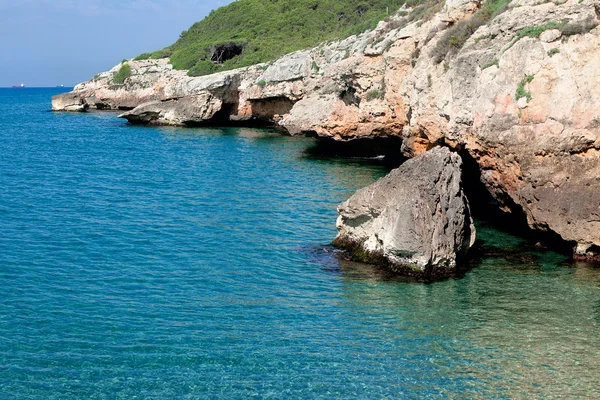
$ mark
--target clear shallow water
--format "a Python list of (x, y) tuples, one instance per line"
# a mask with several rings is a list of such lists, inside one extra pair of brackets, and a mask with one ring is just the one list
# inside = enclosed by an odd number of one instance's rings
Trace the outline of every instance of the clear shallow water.
[[(539, 258), (513, 261), (490, 257), (463, 278), (427, 285), (394, 280), (367, 266), (339, 261), (325, 245), (335, 236), (335, 205), (386, 172), (381, 167), (355, 162), (313, 160), (302, 154), (312, 140), (279, 137), (267, 131), (248, 129), (151, 129), (127, 126), (112, 114), (55, 114), (46, 112), (53, 89), (0, 90), (0, 327), (0, 399), (263, 398), (482, 398), (597, 397), (600, 372), (600, 271), (587, 266), (561, 266), (562, 257), (552, 253), (532, 253)], [(481, 225), (479, 235), (488, 243), (508, 247), (517, 245), (519, 240)]]

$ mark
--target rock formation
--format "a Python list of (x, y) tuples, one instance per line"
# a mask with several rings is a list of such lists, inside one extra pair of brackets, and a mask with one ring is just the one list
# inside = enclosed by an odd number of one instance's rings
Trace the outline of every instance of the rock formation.
[[(53, 100), (53, 110), (69, 110), (80, 106), (101, 109), (130, 109), (123, 117), (134, 123), (187, 124), (225, 116), (238, 121), (260, 119), (283, 127), (291, 134), (308, 134), (340, 140), (393, 136), (403, 139), (402, 151), (406, 157), (414, 157), (440, 144), (458, 149), (476, 161), (481, 171), (481, 180), (503, 209), (523, 213), (532, 229), (557, 234), (572, 245), (575, 256), (592, 257), (600, 253), (600, 107), (600, 37), (596, 0), (545, 2), (529, 0), (513, 0), (504, 12), (483, 23), (469, 22), (484, 18), (476, 11), (487, 4), (476, 0), (453, 0), (402, 11), (396, 16), (379, 24), (375, 30), (334, 43), (325, 43), (311, 50), (296, 52), (273, 62), (203, 77), (189, 78), (184, 71), (173, 71), (167, 60), (129, 61), (133, 74), (121, 85), (114, 84), (112, 78), (120, 66), (76, 87), (73, 93), (59, 96)], [(177, 103), (189, 97), (208, 102), (182, 107)]]
[(163, 125), (191, 125), (198, 124), (211, 119), (221, 110), (222, 105), (222, 101), (208, 92), (204, 92), (198, 95), (163, 101), (154, 101), (145, 103), (135, 108), (135, 112), (129, 111), (121, 115), (120, 118), (125, 118), (130, 122), (136, 124), (152, 125), (156, 124)]
[(57, 110), (73, 112), (83, 112), (87, 110), (90, 106), (76, 93), (67, 93), (54, 97), (52, 102), (53, 110)]
[(461, 157), (446, 148), (438, 147), (408, 161), (385, 177), (358, 192), (337, 208), (340, 215), (337, 225), (339, 233), (333, 244), (349, 251), (352, 257), (358, 261), (382, 263), (400, 274), (429, 278), (436, 278), (452, 275), (456, 270), (461, 257), (465, 255), (475, 242), (475, 230), (461, 182)]

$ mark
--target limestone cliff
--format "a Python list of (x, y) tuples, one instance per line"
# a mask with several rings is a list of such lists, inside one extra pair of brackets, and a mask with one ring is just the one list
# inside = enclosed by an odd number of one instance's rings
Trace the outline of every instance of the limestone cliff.
[(239, 121), (262, 120), (281, 126), (291, 134), (310, 134), (342, 140), (395, 135), (403, 140), (402, 152), (410, 158), (440, 144), (459, 150), (475, 160), (481, 169), (481, 180), (506, 211), (523, 211), (531, 228), (556, 233), (572, 245), (576, 256), (596, 256), (600, 248), (600, 107), (600, 31), (595, 0), (546, 2), (531, 0), (513, 0), (503, 12), (482, 23), (473, 23), (482, 4), (471, 0), (449, 0), (443, 3), (402, 11), (370, 32), (288, 55), (272, 63), (191, 79), (182, 71), (173, 71), (167, 60), (129, 61), (133, 74), (120, 85), (112, 81), (120, 66), (76, 87), (73, 93), (58, 96), (52, 101), (54, 110), (111, 109), (129, 110), (121, 116), (133, 123), (187, 125), (226, 119)]

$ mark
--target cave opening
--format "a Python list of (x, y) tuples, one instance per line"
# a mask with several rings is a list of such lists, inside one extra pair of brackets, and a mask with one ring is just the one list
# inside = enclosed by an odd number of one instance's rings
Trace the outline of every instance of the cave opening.
[(236, 114), (238, 105), (233, 103), (223, 103), (221, 108), (211, 119), (199, 122), (197, 121), (184, 121), (184, 124), (188, 127), (237, 127), (260, 128), (271, 128), (275, 127), (272, 121), (265, 119), (253, 117), (254, 118), (237, 118)]
[(282, 97), (275, 97), (265, 98), (258, 100), (251, 100), (250, 103), (252, 111), (251, 113), (258, 119), (272, 122), (276, 117), (280, 117), (286, 114), (289, 114), (295, 103), (295, 102), (286, 97), (280, 96)]
[(340, 97), (343, 102), (348, 106), (354, 106), (359, 107), (361, 102), (361, 98), (356, 94), (356, 89), (352, 87), (348, 87), (348, 88), (344, 90), (340, 93)]
[[(486, 224), (494, 229), (508, 233), (524, 240), (523, 246), (536, 250), (548, 249), (565, 255), (572, 256), (574, 244), (563, 240), (556, 232), (532, 229), (528, 224), (526, 214), (510, 197), (506, 196), (500, 201), (492, 195), (483, 182), (481, 176), (481, 169), (477, 162), (464, 148), (458, 152), (463, 161), (463, 174), (462, 178), (464, 190), (469, 202), (472, 218), (481, 223)], [(510, 210), (504, 212), (503, 208)]]
[(211, 47), (211, 56), (210, 60), (216, 64), (222, 64), (227, 61), (242, 54), (244, 49), (244, 45), (238, 43), (231, 42), (219, 45)]
[(394, 136), (356, 139), (348, 141), (341, 141), (330, 138), (317, 137), (316, 132), (305, 132), (306, 136), (316, 138), (314, 145), (305, 150), (305, 156), (314, 159), (328, 159), (332, 158), (353, 159), (359, 159), (368, 160), (374, 163), (381, 164), (389, 170), (396, 168), (402, 164), (406, 159), (401, 153), (402, 139)]
[(576, 255), (574, 258), (579, 261), (584, 261), (588, 263), (592, 263), (597, 265), (600, 264), (600, 246), (596, 245), (591, 245), (587, 250), (586, 255), (582, 256), (583, 255)]

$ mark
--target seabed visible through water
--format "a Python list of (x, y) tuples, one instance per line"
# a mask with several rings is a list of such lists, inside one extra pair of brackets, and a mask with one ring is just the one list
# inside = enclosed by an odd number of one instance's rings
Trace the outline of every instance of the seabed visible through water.
[[(224, 398), (506, 398), (597, 397), (600, 350), (600, 270), (590, 266), (564, 264), (564, 255), (527, 249), (483, 257), (479, 265), (459, 278), (428, 284), (405, 282), (366, 265), (342, 262), (328, 245), (335, 235), (336, 205), (386, 173), (382, 165), (357, 159), (325, 159), (305, 154), (313, 139), (284, 137), (259, 129), (154, 129), (128, 126), (110, 114), (61, 114), (45, 112), (54, 89), (26, 89), (17, 91), (1, 90), (0, 162), (0, 399)], [(519, 248), (520, 239), (479, 222), (479, 237), (486, 245), (506, 249)]]

